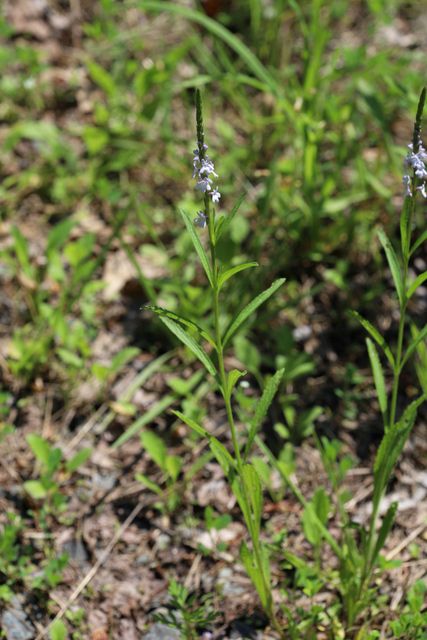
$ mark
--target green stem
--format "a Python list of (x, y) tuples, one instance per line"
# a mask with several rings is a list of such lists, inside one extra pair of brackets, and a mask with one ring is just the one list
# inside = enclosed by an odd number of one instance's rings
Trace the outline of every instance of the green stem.
[(241, 483), (243, 499), (245, 503), (245, 509), (251, 518), (247, 523), (256, 561), (263, 580), (265, 592), (268, 599), (266, 612), (280, 636), (284, 640), (285, 636), (280, 624), (274, 614), (274, 608), (271, 593), (271, 589), (264, 572), (260, 549), (252, 518), (252, 511), (248, 495), (248, 489), (244, 474), (244, 467), (237, 438), (230, 398), (227, 392), (227, 377), (225, 372), (222, 340), (219, 321), (218, 276), (218, 271), (216, 261), (214, 220), (212, 218), (210, 211), (209, 197), (205, 193), (205, 213), (207, 217), (209, 232), (212, 270), (215, 326), (216, 340), (218, 351), (219, 370), (226, 410), (232, 438), (236, 461), (238, 475)]

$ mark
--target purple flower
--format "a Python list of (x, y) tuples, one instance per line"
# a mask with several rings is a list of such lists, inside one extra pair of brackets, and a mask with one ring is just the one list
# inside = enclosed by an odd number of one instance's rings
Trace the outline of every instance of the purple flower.
[(207, 177), (202, 178), (201, 179), (199, 175), (198, 179), (198, 183), (195, 188), (195, 190), (200, 190), (202, 194), (203, 193), (207, 192), (211, 188), (212, 180)]
[(208, 193), (210, 194), (212, 198), (212, 202), (215, 204), (218, 203), (221, 196), (221, 195), (219, 192), (217, 187)]
[(203, 228), (205, 228), (206, 227), (207, 219), (206, 215), (201, 211), (199, 212), (200, 216), (194, 219), (194, 221), (198, 227)]
[[(425, 164), (424, 164), (427, 159), (427, 154), (419, 139), (416, 145), (418, 149), (417, 153), (414, 153), (414, 142), (411, 142), (408, 146), (410, 150), (407, 154), (405, 161), (405, 168), (413, 167), (415, 176), (421, 180), (427, 178), (427, 172)], [(405, 192), (404, 197), (413, 195), (410, 188), (411, 182), (411, 178), (406, 169), (403, 178), (403, 184), (405, 187)], [(421, 187), (417, 187), (421, 192), (424, 197), (426, 198), (425, 181)]]

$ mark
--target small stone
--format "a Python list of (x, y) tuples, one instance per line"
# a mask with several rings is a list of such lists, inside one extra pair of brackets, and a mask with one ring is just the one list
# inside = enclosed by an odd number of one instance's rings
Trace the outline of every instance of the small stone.
[(173, 628), (161, 623), (154, 623), (144, 637), (144, 640), (184, 640), (184, 636), (180, 630)]
[(37, 632), (30, 619), (22, 606), (20, 601), (17, 596), (13, 596), (8, 605), (8, 609), (4, 611), (0, 619), (1, 627), (5, 633), (8, 640), (30, 640), (36, 636)]

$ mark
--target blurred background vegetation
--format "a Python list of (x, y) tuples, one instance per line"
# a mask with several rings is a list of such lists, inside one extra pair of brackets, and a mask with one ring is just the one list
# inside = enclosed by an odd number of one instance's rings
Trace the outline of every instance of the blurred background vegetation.
[[(423, 2), (291, 0), (178, 2), (51, 1), (4, 1), (0, 29), (0, 121), (2, 182), (0, 188), (0, 266), (3, 285), (0, 298), (1, 354), (3, 413), (19, 421), (20, 409), (37, 393), (51, 393), (56, 411), (72, 405), (84, 416), (111, 396), (111, 386), (128, 363), (139, 369), (177, 344), (150, 315), (139, 310), (146, 303), (163, 305), (210, 326), (210, 296), (188, 236), (177, 214), (177, 204), (195, 216), (200, 202), (191, 179), (192, 150), (195, 146), (194, 88), (203, 91), (207, 144), (219, 175), (221, 213), (226, 213), (245, 190), (249, 192), (217, 254), (225, 265), (257, 259), (262, 267), (241, 280), (230, 280), (224, 296), (224, 324), (246, 303), (248, 294), (262, 291), (278, 276), (288, 278), (282, 293), (234, 338), (233, 353), (249, 369), (255, 386), (264, 386), (264, 375), (285, 364), (284, 423), (299, 431), (294, 407), (310, 411), (317, 403), (340, 407), (339, 420), (354, 420), (354, 403), (364, 382), (364, 334), (346, 314), (347, 309), (356, 308), (389, 333), (393, 300), (384, 297), (388, 283), (374, 229), (379, 223), (392, 236), (397, 229), (402, 200), (401, 174), (420, 89), (426, 79), (426, 10)], [(423, 229), (424, 210), (420, 206), (415, 234)], [(179, 352), (182, 363), (190, 362), (190, 353)], [(420, 271), (425, 262), (420, 248)]]

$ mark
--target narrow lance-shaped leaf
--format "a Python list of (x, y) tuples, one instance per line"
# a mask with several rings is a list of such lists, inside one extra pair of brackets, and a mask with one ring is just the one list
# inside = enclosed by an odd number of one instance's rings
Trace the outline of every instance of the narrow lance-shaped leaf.
[(204, 268), (210, 283), (210, 284), (213, 289), (213, 279), (211, 267), (205, 250), (202, 245), (198, 235), (194, 227), (194, 223), (185, 211), (180, 207), (178, 207), (185, 224), (192, 240), (194, 246), (201, 262)]
[(410, 251), (409, 256), (410, 258), (412, 255), (416, 250), (427, 238), (427, 230), (425, 230), (422, 234), (417, 240), (414, 244)]
[(427, 323), (419, 333), (415, 339), (409, 346), (401, 363), (400, 368), (401, 372), (407, 361), (415, 350), (420, 342), (426, 337), (427, 333)]
[(237, 212), (247, 193), (247, 191), (241, 195), (236, 202), (232, 210), (224, 220), (225, 221), (221, 222), (221, 217), (218, 223), (215, 236), (215, 243), (217, 243), (222, 234), (227, 230), (232, 220)]
[(226, 333), (223, 340), (223, 348), (227, 342), (242, 323), (266, 300), (285, 282), (286, 278), (281, 278), (273, 283), (268, 289), (259, 295), (250, 303), (245, 307), (229, 328)]
[(371, 570), (375, 563), (381, 550), (382, 549), (387, 538), (393, 525), (398, 505), (397, 501), (391, 504), (383, 521), (378, 534), (377, 540), (372, 556), (369, 561), (368, 572)]
[(247, 371), (246, 370), (242, 372), (241, 372), (237, 370), (233, 370), (228, 374), (227, 385), (227, 395), (228, 399), (230, 399), (233, 389), (238, 379), (243, 376), (246, 375)]
[(210, 359), (200, 346), (196, 342), (189, 333), (184, 330), (179, 324), (167, 317), (161, 316), (161, 319), (172, 332), (194, 353), (204, 365), (207, 370), (216, 380), (221, 388), (221, 382), (215, 367)]
[(412, 296), (416, 290), (427, 278), (427, 271), (418, 276), (414, 282), (412, 283), (408, 289), (407, 294), (407, 300), (409, 300)]
[(277, 391), (284, 373), (285, 369), (283, 368), (276, 372), (276, 373), (269, 381), (258, 403), (249, 431), (246, 445), (243, 457), (243, 462), (246, 462), (247, 458), (256, 435)]
[(220, 274), (218, 280), (218, 292), (225, 282), (236, 273), (241, 271), (250, 267), (255, 267), (259, 265), (256, 261), (251, 263), (246, 263), (232, 268)]
[(249, 495), (252, 508), (254, 530), (253, 532), (255, 536), (254, 544), (258, 543), (261, 523), (262, 501), (262, 489), (260, 480), (256, 469), (247, 463), (244, 468), (244, 478)]
[(181, 413), (180, 411), (175, 410), (171, 411), (195, 431), (206, 438), (210, 443), (214, 443), (216, 447), (220, 450), (222, 454), (226, 459), (230, 466), (235, 469), (235, 464), (233, 459), (230, 454), (220, 441), (211, 434), (196, 423), (195, 421)]
[(196, 330), (203, 337), (210, 342), (217, 352), (218, 350), (217, 345), (207, 332), (205, 331), (194, 322), (169, 310), (152, 305), (147, 305), (143, 307), (142, 306), (142, 310), (150, 310), (156, 313), (161, 316), (168, 317), (175, 321), (185, 325), (191, 328)]
[(388, 359), (394, 371), (395, 363), (394, 358), (385, 340), (379, 333), (371, 324), (371, 323), (362, 317), (357, 311), (351, 310), (350, 312), (353, 317), (358, 320), (363, 327), (367, 330), (377, 343), (381, 347)]
[(385, 252), (396, 289), (401, 307), (403, 307), (405, 300), (405, 293), (403, 287), (403, 283), (401, 269), (397, 257), (388, 237), (386, 235), (382, 229), (378, 229), (378, 235)]
[(387, 397), (384, 376), (378, 353), (373, 342), (368, 338), (366, 338), (367, 347), (373, 373), (375, 386), (377, 392), (385, 430), (388, 428), (387, 419)]

